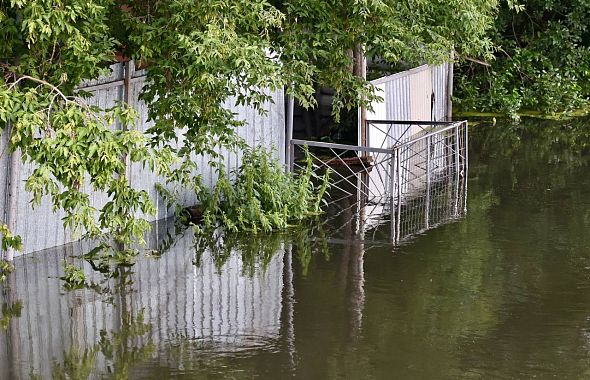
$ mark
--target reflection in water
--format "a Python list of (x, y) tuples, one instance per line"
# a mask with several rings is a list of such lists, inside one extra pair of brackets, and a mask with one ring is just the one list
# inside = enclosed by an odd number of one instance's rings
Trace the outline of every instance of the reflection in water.
[(2, 304), (2, 316), (0, 319), (0, 326), (3, 330), (7, 330), (12, 319), (20, 317), (22, 308), (22, 303), (21, 299), (11, 303), (6, 303)]
[(220, 273), (230, 259), (238, 252), (241, 259), (242, 270), (244, 274), (250, 277), (255, 275), (256, 271), (260, 270), (266, 272), (276, 253), (283, 250), (284, 235), (276, 233), (266, 233), (262, 232), (251, 236), (247, 239), (240, 235), (234, 233), (230, 234), (224, 234), (219, 230), (214, 232), (212, 236), (197, 235), (194, 240), (195, 255), (193, 263), (197, 268), (202, 268), (204, 257), (210, 256), (213, 261), (215, 267)]
[[(218, 235), (210, 239), (195, 237), (187, 230), (171, 243), (166, 241), (167, 251), (157, 258), (142, 258), (132, 267), (120, 267), (113, 273), (100, 273), (76, 257), (87, 249), (87, 243), (72, 244), (57, 250), (22, 257), (16, 264), (19, 269), (4, 286), (3, 323), (6, 327), (0, 336), (0, 378), (26, 379), (33, 374), (42, 378), (87, 378), (89, 374), (101, 374), (124, 379), (133, 365), (148, 357), (156, 362), (181, 360), (173, 353), (185, 346), (201, 355), (246, 352), (253, 349), (277, 346), (283, 330), (293, 332), (293, 328), (280, 322), (283, 315), (293, 318), (292, 253), (303, 268), (309, 264), (311, 253), (324, 244), (321, 239), (311, 239), (309, 227), (294, 231), (290, 240), (287, 234), (257, 235), (248, 239)], [(61, 262), (65, 259), (84, 266), (87, 277), (85, 289), (65, 291), (60, 280)], [(160, 243), (159, 236), (168, 239), (171, 225), (163, 225), (150, 237), (153, 247)], [(17, 298), (25, 300), (23, 309)]]
[[(70, 376), (111, 377), (128, 375), (133, 379), (254, 378), (353, 379), (560, 378), (588, 378), (590, 374), (590, 159), (586, 142), (579, 141), (587, 127), (538, 125), (538, 129), (517, 129), (508, 134), (501, 128), (482, 129), (474, 134), (469, 184), (469, 214), (455, 223), (447, 223), (412, 238), (411, 244), (387, 244), (390, 225), (372, 227), (367, 218), (371, 212), (349, 198), (329, 224), (295, 229), (281, 235), (236, 236), (215, 236), (223, 245), (204, 239), (195, 241), (188, 231), (167, 243), (168, 250), (158, 258), (141, 258), (135, 266), (123, 269), (112, 277), (104, 277), (85, 266), (91, 287), (65, 293), (60, 281), (61, 261), (89, 248), (78, 245), (19, 259), (17, 272), (9, 276), (2, 290), (2, 305), (23, 305), (18, 317), (17, 307), (5, 330), (0, 329), (0, 379), (52, 378), (66, 373)], [(463, 200), (454, 198), (455, 190), (445, 185), (445, 191), (431, 191), (428, 224)], [(150, 247), (156, 247), (166, 238), (166, 225), (151, 236)], [(425, 204), (415, 215), (416, 224), (426, 222)], [(143, 314), (142, 329), (127, 327)]]
[(149, 357), (154, 352), (154, 345), (143, 337), (151, 331), (151, 325), (143, 322), (143, 313), (141, 310), (135, 318), (130, 314), (122, 315), (121, 324), (117, 331), (108, 332), (103, 329), (100, 333), (100, 341), (88, 348), (79, 348), (73, 345), (68, 351), (63, 353), (63, 361), (54, 363), (52, 370), (52, 378), (61, 380), (72, 379), (86, 379), (97, 373), (109, 376), (114, 379), (127, 379), (131, 368), (137, 363)]
[[(282, 234), (259, 234), (247, 237), (217, 234), (211, 237), (195, 236), (188, 230), (179, 233), (172, 224), (160, 224), (148, 239), (159, 255), (141, 259), (132, 267), (122, 266), (112, 272), (97, 270), (96, 263), (83, 262), (78, 257), (89, 248), (88, 243), (77, 243), (48, 252), (25, 256), (16, 263), (19, 269), (4, 286), (3, 323), (7, 328), (0, 335), (0, 378), (26, 379), (33, 375), (43, 378), (86, 378), (97, 375), (115, 378), (148, 377), (151, 371), (181, 367), (187, 373), (214, 371), (225, 366), (229, 358), (265, 352), (269, 355), (286, 354), (279, 362), (286, 372), (297, 371), (306, 352), (298, 353), (296, 301), (303, 302), (305, 290), (296, 290), (294, 282), (312, 275), (317, 260), (337, 266), (331, 296), (344, 300), (344, 308), (338, 311), (338, 319), (347, 321), (347, 338), (352, 342), (362, 339), (365, 298), (364, 252), (366, 235), (372, 227), (365, 217), (367, 204), (346, 198), (329, 225), (315, 221)], [(85, 289), (66, 291), (59, 280), (63, 259), (84, 266), (87, 278)], [(429, 198), (434, 204), (453, 205), (452, 197), (445, 193), (439, 197), (433, 189)]]

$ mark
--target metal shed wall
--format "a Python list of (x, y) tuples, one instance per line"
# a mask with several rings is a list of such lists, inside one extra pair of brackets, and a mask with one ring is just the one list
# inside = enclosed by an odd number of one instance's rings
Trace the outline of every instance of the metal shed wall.
[[(49, 198), (43, 198), (40, 206), (32, 209), (30, 203), (30, 196), (25, 190), (25, 181), (36, 167), (30, 164), (20, 164), (12, 175), (9, 172), (10, 160), (7, 150), (6, 134), (2, 135), (0, 150), (5, 153), (0, 156), (0, 211), (7, 219), (8, 198), (7, 191), (12, 180), (18, 188), (14, 195), (16, 203), (14, 232), (23, 238), (23, 254), (34, 252), (69, 243), (80, 238), (63, 228), (62, 218), (66, 215), (60, 211), (54, 212)], [(111, 66), (111, 75), (83, 83), (80, 88), (92, 94), (91, 98), (86, 101), (90, 104), (106, 108), (126, 99), (138, 112), (137, 128), (142, 132), (151, 126), (148, 121), (147, 106), (138, 99), (144, 84), (145, 72), (135, 70), (133, 62), (126, 64), (122, 63)], [(250, 146), (262, 145), (274, 152), (276, 158), (284, 164), (285, 134), (284, 97), (282, 89), (271, 93), (272, 101), (267, 106), (268, 114), (263, 116), (250, 107), (235, 105), (235, 101), (230, 98), (224, 106), (236, 113), (236, 118), (247, 123), (236, 131)], [(128, 165), (128, 177), (132, 186), (138, 189), (146, 190), (155, 201), (157, 212), (150, 220), (161, 219), (171, 215), (158, 195), (154, 186), (159, 180), (153, 173), (137, 164)], [(207, 163), (207, 157), (195, 157), (200, 168), (198, 175), (202, 175), (204, 185), (211, 187), (216, 183), (216, 174)], [(240, 165), (241, 153), (224, 153), (228, 172)], [(109, 199), (105, 193), (91, 192), (91, 204), (99, 209)], [(183, 205), (195, 204), (196, 196), (187, 192), (180, 196)], [(125, 86), (127, 77), (129, 86)], [(112, 128), (121, 128), (115, 124)]]
[[(451, 119), (449, 89), (452, 79), (450, 72), (453, 68), (452, 63), (446, 63), (436, 66), (424, 65), (405, 71), (371, 81), (376, 88), (383, 101), (372, 103), (373, 111), (367, 111), (367, 120), (422, 121), (442, 121)], [(400, 140), (406, 140), (423, 130), (415, 123), (411, 124), (369, 124), (366, 133), (366, 145), (375, 148), (389, 148)], [(376, 171), (369, 174), (376, 179), (370, 181), (369, 191), (375, 194), (385, 193), (384, 185), (377, 178), (380, 174)], [(405, 162), (410, 159), (412, 152), (406, 150), (401, 152), (401, 159)], [(414, 171), (423, 165), (421, 163), (405, 171), (403, 175), (408, 176), (410, 171)], [(365, 126), (359, 125), (359, 145), (363, 145), (361, 129)], [(375, 161), (381, 161), (385, 155), (381, 154), (374, 154)], [(412, 175), (419, 175), (415, 171)], [(437, 156), (442, 155), (437, 151)], [(407, 187), (408, 181), (404, 181)]]
[[(412, 120), (413, 115), (420, 114), (430, 114), (428, 120), (436, 121), (451, 120), (450, 109), (449, 89), (451, 76), (449, 75), (453, 67), (452, 63), (444, 63), (437, 66), (424, 65), (405, 71), (377, 79), (371, 82), (378, 90), (378, 94), (383, 98), (383, 102), (375, 102), (373, 106), (374, 112), (367, 112), (367, 120)], [(432, 111), (424, 110), (424, 103), (428, 103), (428, 108)], [(430, 83), (423, 83), (427, 77)], [(432, 108), (429, 101), (432, 100)]]

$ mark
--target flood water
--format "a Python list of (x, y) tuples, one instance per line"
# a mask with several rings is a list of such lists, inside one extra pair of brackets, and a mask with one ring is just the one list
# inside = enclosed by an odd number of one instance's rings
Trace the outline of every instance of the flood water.
[(562, 123), (527, 121), (518, 126), (480, 124), (470, 129), (470, 160), (466, 217), (425, 232), (394, 248), (381, 237), (354, 237), (349, 227), (314, 225), (276, 235), (221, 239), (215, 243), (196, 245), (188, 232), (171, 240), (166, 238), (167, 224), (159, 225), (149, 243), (168, 248), (159, 258), (143, 257), (133, 267), (121, 269), (109, 279), (85, 265), (90, 284), (86, 289), (66, 290), (58, 277), (62, 275), (62, 260), (77, 261), (71, 257), (87, 248), (82, 243), (16, 260), (17, 271), (2, 284), (2, 317), (0, 321), (0, 379), (57, 378), (209, 379), (284, 378), (321, 379), (590, 378), (590, 159), (590, 119)]

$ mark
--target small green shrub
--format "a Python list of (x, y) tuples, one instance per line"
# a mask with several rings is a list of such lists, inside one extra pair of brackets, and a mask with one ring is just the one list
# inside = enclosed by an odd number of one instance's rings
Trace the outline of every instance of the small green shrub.
[(2, 281), (6, 280), (7, 276), (15, 270), (15, 266), (11, 262), (4, 260), (0, 260), (0, 281)]
[(2, 251), (6, 251), (10, 248), (15, 249), (13, 250), (20, 251), (22, 248), (22, 242), (21, 237), (17, 235), (13, 235), (6, 224), (0, 224), (0, 233), (2, 236), (1, 241)]
[(15, 302), (4, 304), (2, 306), (2, 312), (0, 320), (0, 328), (3, 330), (9, 329), (8, 328), (11, 320), (15, 318), (19, 318), (21, 315), (23, 304), (21, 300), (16, 300)]
[(86, 279), (86, 277), (82, 269), (74, 265), (68, 264), (65, 260), (63, 263), (64, 267), (64, 276), (59, 278), (66, 282), (65, 287), (68, 289), (78, 289), (84, 287)]
[(307, 151), (303, 169), (296, 174), (286, 172), (283, 166), (273, 158), (271, 154), (262, 147), (245, 150), (240, 167), (234, 172), (235, 178), (233, 184), (227, 176), (221, 175), (212, 193), (202, 192), (200, 199), (204, 209), (203, 218), (205, 229), (222, 227), (230, 231), (268, 231), (286, 228), (291, 224), (321, 213), (321, 205), (328, 186), (329, 171), (320, 176), (313, 172), (313, 162)]

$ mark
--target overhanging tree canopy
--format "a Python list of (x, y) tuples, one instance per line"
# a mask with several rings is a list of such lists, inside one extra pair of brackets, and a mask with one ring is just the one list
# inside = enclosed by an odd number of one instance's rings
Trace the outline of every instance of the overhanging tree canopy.
[[(190, 158), (191, 152), (215, 154), (214, 146), (236, 147), (241, 144), (233, 132), (240, 124), (221, 103), (232, 97), (263, 112), (269, 89), (285, 88), (305, 106), (314, 106), (313, 91), (318, 84), (336, 89), (334, 111), (370, 102), (375, 96), (370, 85), (353, 74), (352, 50), (362, 45), (367, 55), (378, 56), (391, 63), (418, 63), (445, 59), (453, 48), (466, 54), (480, 54), (490, 50), (486, 32), (493, 19), (497, 1), (477, 0), (422, 0), (406, 1), (384, 0), (274, 0), (0, 0), (0, 126), (4, 133), (10, 133), (11, 149), (21, 151), (23, 160), (36, 163), (39, 167), (27, 181), (27, 187), (37, 202), (43, 194), (51, 196), (54, 205), (67, 211), (66, 226), (84, 229), (93, 236), (108, 231), (124, 243), (141, 237), (149, 224), (135, 214), (153, 212), (153, 204), (145, 192), (132, 189), (126, 179), (121, 156), (145, 163), (171, 180), (177, 180), (199, 191), (199, 184), (189, 175), (196, 165)], [(87, 106), (75, 89), (82, 80), (99, 77), (114, 60), (116, 51), (147, 66), (147, 81), (142, 95), (154, 125), (145, 135), (133, 130), (135, 113), (124, 104), (106, 110)], [(112, 199), (100, 210), (93, 209), (80, 185), (88, 180), (94, 189), (108, 191)], [(109, 127), (116, 119), (127, 128), (116, 131)], [(178, 149), (174, 143), (179, 135), (184, 135), (184, 144)], [(181, 165), (171, 166), (176, 159)]]

